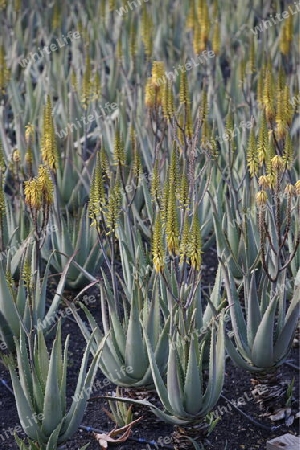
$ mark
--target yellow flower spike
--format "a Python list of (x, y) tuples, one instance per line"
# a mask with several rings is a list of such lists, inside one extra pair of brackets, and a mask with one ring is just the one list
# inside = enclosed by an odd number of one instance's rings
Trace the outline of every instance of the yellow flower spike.
[(270, 174), (266, 175), (267, 183), (268, 183), (268, 187), (273, 189), (275, 185), (275, 179), (276, 179), (274, 174), (272, 173), (268, 173)]
[(118, 126), (117, 124), (115, 133), (114, 152), (114, 156), (115, 164), (119, 165), (125, 165), (125, 161), (124, 144), (121, 138), (120, 133), (119, 124)]
[(292, 39), (293, 37), (293, 15), (290, 14), (285, 20), (281, 27), (279, 41), (279, 48), (281, 53), (285, 55), (288, 55), (290, 51)]
[(202, 251), (202, 243), (200, 226), (197, 214), (194, 214), (192, 224), (190, 236), (190, 242), (188, 246), (189, 248), (188, 254), (190, 261), (191, 267), (195, 270), (200, 271), (201, 267), (202, 257), (201, 255)]
[(252, 32), (250, 35), (249, 52), (249, 59), (248, 66), (247, 70), (249, 74), (253, 74), (254, 73), (256, 68), (255, 55), (254, 34), (253, 36)]
[(43, 161), (51, 170), (56, 171), (58, 160), (57, 150), (54, 126), (52, 112), (52, 107), (50, 97), (48, 94), (46, 101), (44, 109), (44, 115), (42, 135), (41, 144), (41, 152)]
[(280, 172), (284, 170), (284, 165), (285, 167), (284, 161), (282, 157), (278, 155), (275, 155), (271, 160), (271, 165), (273, 169)]
[(185, 105), (186, 111), (186, 119), (187, 117), (186, 125), (186, 130), (187, 136), (191, 139), (193, 135), (193, 127), (192, 116), (192, 112), (191, 103), (190, 105), (189, 103)]
[(259, 191), (256, 196), (256, 202), (259, 207), (266, 205), (267, 201), (267, 192), (263, 190), (261, 191)]
[(5, 60), (5, 55), (4, 44), (0, 45), (0, 93), (5, 93), (5, 89), (8, 83), (10, 76), (10, 70), (9, 70)]
[(122, 198), (121, 196), (120, 183), (118, 179), (115, 183), (115, 185), (111, 188), (108, 199), (108, 205), (106, 215), (107, 226), (109, 230), (109, 234), (111, 233), (115, 233), (117, 228), (121, 207)]
[(55, 30), (59, 28), (61, 21), (61, 3), (57, 0), (56, 0), (54, 5), (53, 12), (52, 25), (52, 29)]
[(250, 176), (252, 177), (255, 175), (257, 175), (259, 166), (258, 162), (257, 149), (256, 139), (254, 130), (253, 126), (250, 131), (249, 139), (247, 149), (247, 165), (249, 169)]
[(25, 202), (29, 207), (33, 209), (40, 210), (42, 206), (42, 201), (41, 188), (39, 180), (36, 177), (32, 179), (24, 182), (24, 188)]
[(162, 199), (161, 212), (161, 216), (164, 226), (166, 226), (168, 215), (169, 195), (169, 169), (163, 186)]
[(156, 272), (159, 273), (163, 271), (164, 267), (164, 254), (163, 250), (162, 229), (162, 225), (161, 221), (160, 212), (158, 212), (155, 221), (153, 234), (152, 245), (153, 265)]
[(246, 58), (243, 57), (240, 61), (239, 64), (239, 80), (242, 82), (240, 83), (244, 83), (246, 75)]
[(285, 111), (285, 119), (288, 126), (290, 126), (294, 115), (294, 110), (291, 103), (290, 89), (288, 85), (285, 85), (283, 89), (283, 92), (282, 97), (284, 105)]
[(177, 215), (176, 198), (176, 188), (175, 183), (169, 184), (168, 208), (167, 214), (166, 229), (166, 236), (167, 246), (169, 253), (174, 255), (178, 253), (179, 239), (179, 227)]
[(0, 174), (5, 171), (6, 166), (5, 161), (4, 155), (3, 148), (1, 140), (0, 141)]
[(275, 120), (276, 122), (276, 136), (279, 140), (284, 138), (287, 132), (287, 115), (285, 102), (284, 95), (284, 91), (279, 91), (277, 95), (277, 104)]
[(180, 77), (180, 103), (183, 104), (189, 104), (190, 102), (189, 91), (189, 87), (188, 83), (187, 74), (186, 72), (181, 72)]
[(188, 218), (187, 214), (184, 220), (184, 225), (182, 235), (182, 239), (181, 239), (179, 252), (180, 256), (180, 263), (182, 264), (188, 256), (188, 251), (190, 239), (190, 226)]
[(142, 166), (140, 154), (136, 144), (136, 138), (135, 131), (133, 126), (131, 126), (131, 130), (130, 134), (131, 138), (131, 147), (133, 154), (133, 166), (132, 170), (135, 177), (139, 178), (142, 173)]
[(226, 116), (225, 131), (229, 138), (228, 140), (229, 142), (233, 141), (234, 122), (234, 115), (230, 107), (229, 108), (228, 112)]
[(21, 158), (20, 151), (18, 149), (14, 149), (13, 153), (12, 154), (12, 161), (15, 163), (19, 163)]
[(148, 58), (150, 58), (152, 54), (153, 44), (153, 25), (152, 18), (150, 14), (146, 5), (144, 5), (142, 13), (141, 28), (142, 28), (141, 32), (143, 44), (145, 49), (145, 53)]
[(259, 186), (263, 187), (262, 188), (262, 189), (266, 189), (271, 187), (270, 185), (270, 181), (268, 177), (269, 176), (263, 175), (259, 177), (258, 182)]
[(290, 184), (286, 184), (288, 185), (286, 186), (284, 191), (286, 195), (293, 196), (297, 195), (296, 189), (294, 185)]
[(265, 161), (267, 172), (267, 174), (273, 174), (272, 159), (275, 155), (275, 150), (274, 139), (272, 130), (270, 130), (268, 134), (269, 134), (269, 140), (268, 142), (266, 156)]
[(25, 162), (29, 169), (30, 176), (32, 173), (33, 156), (33, 153), (30, 147), (28, 147), (26, 152), (25, 155)]
[(152, 200), (155, 201), (160, 199), (161, 195), (160, 181), (159, 170), (159, 162), (156, 158), (154, 165), (152, 174), (151, 187), (151, 192)]
[(103, 182), (103, 176), (101, 160), (101, 154), (100, 151), (97, 155), (95, 167), (93, 173), (93, 175), (90, 190), (89, 213), (90, 218), (94, 220), (92, 224), (95, 224), (96, 220), (100, 214), (104, 207), (106, 202), (105, 197), (105, 192)]
[(38, 170), (38, 175), (37, 179), (40, 186), (41, 193), (43, 204), (49, 206), (53, 204), (53, 193), (54, 189), (52, 180), (48, 169), (44, 166), (40, 166)]
[(112, 12), (116, 10), (116, 0), (109, 0), (109, 11)]
[(300, 196), (300, 180), (298, 180), (295, 184), (295, 188), (297, 196)]
[(91, 99), (96, 100), (100, 100), (101, 98), (102, 91), (100, 75), (99, 76), (99, 71), (97, 70), (94, 76), (93, 82), (92, 84), (93, 98)]
[(189, 204), (189, 181), (186, 173), (183, 172), (181, 175), (181, 180), (179, 194), (179, 199), (180, 207), (186, 209), (184, 208), (188, 208)]
[(2, 224), (2, 219), (6, 214), (6, 209), (4, 191), (4, 181), (2, 172), (0, 170), (0, 230), (3, 231), (1, 230)]
[[(85, 67), (85, 71), (83, 77), (81, 95), (81, 99), (83, 108), (86, 109), (90, 102), (91, 98), (91, 66), (90, 55), (88, 54), (87, 53)], [(87, 50), (89, 50), (88, 47)]]
[(31, 123), (27, 123), (29, 124), (25, 126), (25, 139), (27, 144), (29, 143), (32, 138), (34, 134), (34, 127)]
[(263, 111), (260, 121), (259, 125), (258, 138), (257, 147), (257, 151), (258, 161), (260, 166), (265, 162), (268, 148), (268, 140), (269, 142), (268, 134), (268, 130), (266, 116), (265, 111)]
[(274, 120), (275, 116), (275, 85), (274, 78), (272, 72), (272, 65), (270, 60), (269, 60), (266, 66), (265, 78), (264, 82), (263, 95), (263, 105), (265, 109), (266, 114), (266, 118), (268, 122), (272, 122)]
[(165, 84), (163, 83), (164, 79), (165, 69), (164, 62), (162, 61), (153, 61), (152, 68), (152, 82), (155, 88), (159, 87), (161, 84)]
[(189, 31), (193, 31), (195, 26), (196, 20), (195, 21), (196, 15), (195, 6), (194, 2), (192, 2), (189, 4), (189, 8), (188, 13), (186, 19), (186, 30)]
[(214, 24), (213, 30), (212, 45), (212, 49), (214, 53), (216, 56), (219, 55), (221, 46), (221, 29), (220, 24), (218, 20), (216, 20)]
[(201, 31), (200, 24), (198, 20), (195, 20), (193, 35), (193, 50), (196, 56), (197, 55), (201, 53)]
[(291, 169), (293, 162), (293, 150), (291, 137), (289, 133), (286, 136), (283, 153), (283, 159), (285, 166), (287, 169)]
[(169, 83), (166, 85), (168, 86), (167, 103), (167, 110), (169, 121), (174, 116), (175, 110), (175, 103), (172, 89), (172, 85), (173, 84)]
[(145, 104), (147, 108), (153, 108), (155, 104), (155, 97), (154, 86), (152, 82), (152, 78), (151, 77), (147, 79), (147, 80), (145, 88)]
[(207, 147), (210, 140), (211, 134), (211, 129), (208, 118), (207, 116), (202, 123), (201, 138), (201, 147), (205, 148), (206, 147)]

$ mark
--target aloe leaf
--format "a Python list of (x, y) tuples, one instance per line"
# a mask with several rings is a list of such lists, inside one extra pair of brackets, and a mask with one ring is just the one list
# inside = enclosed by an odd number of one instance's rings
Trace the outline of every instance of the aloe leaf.
[(273, 366), (273, 337), (274, 329), (275, 313), (278, 300), (278, 297), (274, 297), (265, 313), (259, 326), (255, 337), (251, 353), (254, 365), (258, 367), (263, 367), (267, 368)]
[[(188, 414), (197, 415), (201, 409), (203, 399), (202, 386), (202, 380), (201, 371), (199, 370), (196, 352), (195, 346), (197, 345), (195, 337), (193, 337), (190, 343), (189, 354), (189, 359), (185, 378), (184, 387), (184, 403), (185, 409)], [(194, 394), (197, 393), (197, 395)]]
[(19, 315), (18, 315), (13, 297), (8, 285), (3, 269), (2, 263), (0, 261), (0, 311), (8, 323), (13, 332), (14, 336), (19, 336), (20, 324)]
[(139, 319), (139, 311), (137, 301), (137, 289), (135, 288), (133, 292), (130, 315), (127, 333), (127, 337), (125, 353), (125, 361), (126, 365), (132, 368), (131, 377), (138, 379), (142, 378), (146, 371), (149, 365), (147, 356), (144, 352), (143, 345), (143, 335), (142, 330)]
[(254, 340), (256, 334), (261, 320), (261, 315), (259, 306), (258, 295), (256, 286), (255, 273), (253, 273), (251, 278), (249, 294), (248, 302), (247, 327), (247, 338), (249, 347), (252, 347)]
[(176, 416), (183, 417), (186, 415), (183, 405), (183, 393), (182, 391), (178, 365), (179, 363), (177, 359), (177, 351), (173, 341), (170, 340), (169, 349), (169, 353), (167, 377), (167, 383), (168, 399), (172, 409), (169, 410), (169, 412), (176, 415)]
[(43, 411), (44, 415), (42, 425), (42, 430), (45, 435), (49, 437), (56, 428), (60, 423), (62, 419), (61, 397), (59, 387), (59, 371), (58, 367), (59, 363), (58, 361), (59, 357), (59, 348), (61, 345), (61, 326), (59, 325), (57, 330), (57, 334), (54, 342), (52, 352), (50, 358), (49, 369), (45, 387), (44, 406)]

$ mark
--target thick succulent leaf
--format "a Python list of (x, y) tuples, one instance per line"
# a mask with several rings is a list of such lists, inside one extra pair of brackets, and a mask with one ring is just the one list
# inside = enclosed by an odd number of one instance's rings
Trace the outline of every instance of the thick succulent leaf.
[(13, 389), (15, 397), (17, 410), (21, 425), (31, 439), (41, 442), (45, 442), (45, 438), (41, 432), (38, 424), (34, 420), (28, 421), (27, 417), (33, 417), (34, 412), (31, 407), (26, 397), (22, 387), (19, 380), (13, 367), (9, 367), (10, 374), (12, 382)]
[(262, 369), (256, 368), (256, 367), (252, 365), (248, 359), (243, 359), (247, 356), (241, 355), (240, 351), (236, 348), (231, 340), (227, 335), (226, 337), (226, 349), (231, 359), (234, 363), (237, 366), (247, 371), (252, 372), (259, 372), (264, 370)]
[(20, 325), (19, 315), (17, 312), (15, 303), (11, 292), (8, 285), (4, 272), (2, 263), (0, 261), (0, 311), (6, 320), (9, 325), (15, 336), (19, 337)]
[(155, 356), (152, 349), (150, 341), (144, 332), (144, 338), (146, 343), (149, 361), (151, 367), (153, 380), (156, 388), (156, 390), (165, 409), (172, 412), (172, 408), (168, 398), (168, 392), (166, 388), (158, 367), (155, 358)]
[(274, 366), (273, 347), (273, 338), (276, 306), (278, 302), (278, 297), (274, 297), (265, 313), (262, 318), (261, 322), (258, 328), (254, 341), (251, 354), (252, 356), (253, 364), (258, 367), (268, 368)]
[(184, 404), (185, 410), (188, 414), (197, 415), (201, 409), (203, 397), (202, 388), (202, 375), (198, 365), (196, 349), (195, 346), (197, 345), (196, 338), (192, 337), (190, 344), (189, 355), (189, 359), (185, 378), (184, 387)]
[(58, 426), (63, 418), (61, 404), (61, 397), (59, 387), (59, 381), (60, 377), (59, 370), (59, 347), (61, 347), (61, 336), (60, 327), (59, 325), (57, 332), (56, 338), (55, 338), (50, 358), (49, 369), (45, 387), (44, 406), (43, 410), (44, 415), (42, 425), (42, 430), (45, 435), (49, 437)]
[(292, 301), (289, 308), (289, 313), (286, 320), (283, 328), (281, 332), (276, 341), (274, 348), (274, 361), (277, 362), (282, 360), (286, 356), (290, 349), (292, 342), (295, 330), (299, 319), (300, 297), (300, 287), (299, 285), (295, 292)]
[(249, 296), (247, 303), (248, 310), (247, 315), (247, 338), (249, 347), (252, 347), (254, 340), (256, 334), (261, 320), (261, 315), (259, 305), (258, 296), (255, 277), (255, 273), (253, 273), (251, 279), (250, 285)]
[[(76, 388), (76, 392), (81, 394), (83, 390), (85, 394), (80, 396), (77, 402), (77, 398), (74, 398), (70, 409), (68, 413), (65, 417), (63, 423), (62, 428), (64, 432), (59, 438), (59, 442), (63, 442), (71, 437), (75, 433), (79, 426), (82, 420), (85, 410), (87, 401), (89, 397), (89, 393), (93, 384), (102, 350), (105, 343), (107, 336), (105, 336), (102, 341), (100, 345), (97, 353), (94, 357), (89, 369), (88, 373), (86, 375), (86, 365), (84, 371), (78, 379), (78, 383), (77, 387), (80, 386), (80, 390)], [(88, 345), (83, 359), (85, 359), (85, 356), (89, 351)]]
[(19, 343), (16, 341), (16, 348), (17, 358), (19, 373), (19, 377), (22, 387), (30, 405), (34, 405), (33, 398), (33, 394), (32, 373), (32, 369), (30, 365), (26, 343), (25, 333), (21, 327), (20, 332), (20, 336)]
[(5, 344), (10, 352), (14, 352), (15, 350), (15, 345), (13, 337), (13, 333), (1, 311), (0, 312), (0, 340), (2, 340)]
[[(219, 263), (216, 277), (214, 285), (213, 290), (210, 296), (210, 301), (214, 307), (216, 310), (220, 304), (221, 300), (221, 296), (222, 276), (222, 268), (220, 263)], [(207, 325), (212, 318), (214, 314), (212, 308), (210, 304), (208, 304), (203, 315), (203, 326)]]
[(139, 319), (139, 311), (137, 301), (137, 289), (135, 288), (133, 292), (130, 315), (127, 333), (127, 337), (125, 353), (125, 361), (126, 365), (132, 368), (131, 376), (137, 380), (141, 379), (144, 375), (149, 365), (147, 354), (144, 346), (143, 339), (143, 334)]
[(237, 345), (244, 351), (248, 354), (250, 351), (247, 340), (246, 330), (247, 330), (246, 324), (244, 318), (243, 311), (239, 302), (238, 293), (236, 289), (234, 280), (232, 275), (230, 271), (225, 267), (223, 262), (222, 264), (225, 281), (226, 290), (228, 298), (228, 302), (230, 305), (230, 315), (235, 338)]
[(58, 440), (61, 428), (61, 424), (60, 422), (54, 431), (52, 432), (47, 443), (47, 445), (46, 450), (56, 450), (57, 448)]
[(177, 358), (177, 351), (176, 346), (172, 345), (172, 341), (170, 339), (169, 350), (169, 354), (167, 376), (167, 383), (168, 399), (172, 409), (168, 410), (168, 412), (182, 418), (185, 414), (183, 403), (183, 390), (181, 384), (179, 369), (178, 365), (180, 364)]

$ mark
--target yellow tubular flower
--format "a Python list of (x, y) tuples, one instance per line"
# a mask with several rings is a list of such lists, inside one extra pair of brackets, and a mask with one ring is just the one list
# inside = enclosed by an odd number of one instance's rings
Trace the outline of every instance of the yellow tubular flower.
[(151, 186), (151, 192), (152, 200), (155, 201), (159, 199), (161, 195), (159, 171), (159, 163), (157, 159), (154, 164), (152, 175)]
[(282, 157), (278, 155), (275, 155), (271, 160), (271, 165), (273, 169), (280, 172), (284, 170), (284, 161)]
[(43, 206), (49, 206), (53, 204), (53, 191), (54, 189), (52, 180), (48, 169), (44, 166), (40, 166), (38, 170), (38, 175), (37, 179), (40, 186), (42, 200)]
[(250, 176), (252, 177), (258, 173), (258, 167), (259, 169), (258, 161), (256, 143), (256, 139), (254, 129), (254, 127), (251, 128), (249, 138), (247, 150), (247, 165), (249, 169)]
[(258, 161), (260, 166), (265, 162), (268, 146), (268, 130), (265, 111), (263, 111), (260, 121), (258, 134), (257, 151)]
[(147, 80), (145, 88), (145, 104), (147, 108), (153, 108), (155, 104), (155, 97), (154, 86), (152, 82), (152, 78), (150, 76)]
[(165, 69), (164, 62), (162, 61), (154, 61), (152, 67), (152, 82), (154, 86), (154, 87), (158, 87), (165, 83)]
[(114, 156), (115, 162), (116, 164), (125, 165), (125, 160), (124, 145), (120, 135), (119, 125), (117, 125), (115, 134), (114, 151)]
[(267, 121), (271, 123), (275, 116), (275, 87), (274, 78), (272, 72), (272, 65), (270, 60), (269, 60), (266, 67), (265, 78), (264, 82), (263, 95), (263, 104), (265, 108), (266, 116)]
[(41, 209), (42, 205), (42, 200), (40, 184), (38, 178), (34, 178), (32, 179), (24, 182), (24, 187), (25, 203), (29, 205), (30, 208), (38, 210)]
[(287, 184), (287, 185), (284, 190), (285, 194), (292, 196), (298, 195), (297, 194), (296, 189), (294, 185), (290, 184)]
[(85, 71), (83, 77), (82, 85), (81, 98), (82, 104), (84, 109), (86, 109), (91, 99), (91, 65), (90, 56), (88, 53), (86, 57)]
[(202, 244), (200, 226), (197, 214), (194, 214), (191, 231), (188, 255), (190, 260), (191, 267), (195, 270), (199, 271), (201, 268), (202, 257), (201, 254)]
[(103, 174), (101, 162), (101, 154), (98, 152), (92, 180), (90, 190), (89, 212), (90, 218), (94, 220), (93, 225), (97, 219), (100, 214), (106, 202), (105, 197), (105, 192), (103, 182)]
[(54, 126), (53, 122), (51, 100), (48, 94), (46, 101), (44, 109), (44, 117), (42, 134), (41, 145), (41, 150), (42, 158), (45, 164), (47, 164), (50, 169), (54, 171), (56, 170), (58, 160)]
[(162, 231), (162, 225), (160, 215), (160, 213), (158, 212), (155, 220), (153, 236), (152, 247), (153, 263), (155, 271), (159, 273), (163, 271), (164, 267), (164, 254), (163, 250)]
[(295, 188), (297, 196), (300, 196), (300, 180), (298, 180), (295, 184)]
[(219, 55), (220, 51), (221, 43), (221, 36), (220, 32), (221, 32), (219, 20), (217, 20), (214, 24), (213, 32), (212, 45), (212, 49), (215, 54), (215, 55)]
[(176, 189), (175, 182), (172, 183), (170, 179), (169, 189), (168, 204), (167, 218), (166, 225), (166, 237), (167, 245), (169, 253), (174, 254), (178, 254), (179, 234), (179, 227), (177, 215), (176, 198)]
[(271, 187), (270, 184), (270, 180), (267, 175), (264, 175), (260, 176), (258, 180), (258, 184), (264, 189), (270, 188)]
[(182, 239), (181, 239), (179, 252), (180, 256), (180, 263), (182, 264), (184, 262), (188, 255), (188, 250), (190, 238), (190, 232), (189, 234), (190, 226), (187, 214), (184, 220), (184, 225), (182, 235)]
[(284, 92), (283, 90), (278, 92), (277, 97), (277, 104), (275, 120), (276, 122), (276, 135), (277, 139), (283, 139), (285, 136), (287, 132), (287, 114), (285, 102), (285, 97)]
[(261, 191), (259, 191), (256, 196), (256, 202), (258, 206), (264, 206), (267, 202), (267, 192), (263, 190)]

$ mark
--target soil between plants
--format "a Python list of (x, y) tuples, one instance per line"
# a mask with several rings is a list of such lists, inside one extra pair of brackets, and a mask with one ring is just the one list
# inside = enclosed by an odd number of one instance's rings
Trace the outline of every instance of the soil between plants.
[[(231, 401), (246, 400), (239, 407), (242, 411), (255, 420), (266, 425), (280, 425), (279, 429), (272, 433), (253, 424), (223, 399), (219, 400), (214, 410), (221, 412), (221, 419), (214, 430), (203, 444), (206, 450), (237, 450), (241, 449), (250, 450), (265, 450), (267, 441), (287, 433), (297, 435), (299, 431), (299, 419), (295, 419), (294, 423), (289, 428), (281, 422), (272, 423), (268, 418), (259, 417), (263, 413), (254, 401), (251, 391), (250, 374), (234, 366), (228, 358), (226, 365), (225, 381), (222, 394)], [(19, 425), (19, 420), (13, 395), (9, 389), (11, 385), (8, 371), (0, 361), (0, 426), (0, 450), (19, 449), (8, 428), (13, 429)], [(105, 378), (99, 369), (95, 382), (99, 381), (103, 389), (93, 392), (81, 424), (108, 432), (112, 430), (115, 426), (102, 409), (108, 408), (107, 401), (93, 397), (109, 394), (115, 391), (115, 386), (104, 383)], [(67, 394), (70, 402), (75, 389), (85, 342), (77, 325), (71, 318), (64, 321), (63, 326), (63, 337), (70, 333), (69, 364), (67, 379)], [(140, 411), (135, 407), (135, 418), (142, 414), (143, 418), (133, 429), (131, 437), (144, 439), (148, 441), (158, 441), (158, 438), (170, 438), (174, 428), (158, 420), (151, 412), (146, 410)], [(100, 449), (100, 445), (91, 434), (83, 430), (79, 430), (65, 445), (65, 450), (76, 450), (89, 443), (88, 450)], [(285, 364), (279, 370), (282, 380), (290, 382), (295, 377), (294, 392), (292, 407), (299, 412), (299, 371)], [(216, 272), (217, 257), (213, 251), (203, 255), (203, 280), (206, 286), (213, 284)], [(164, 449), (162, 445), (157, 443), (156, 447), (145, 443), (129, 441), (113, 446), (116, 450), (137, 450)], [(299, 352), (298, 348), (293, 348), (287, 360), (299, 368)], [(99, 307), (94, 303), (90, 308), (97, 321), (101, 324)], [(26, 433), (18, 431), (18, 435), (23, 438)], [(3, 385), (3, 379), (8, 385)], [(173, 448), (169, 442), (169, 448)]]

